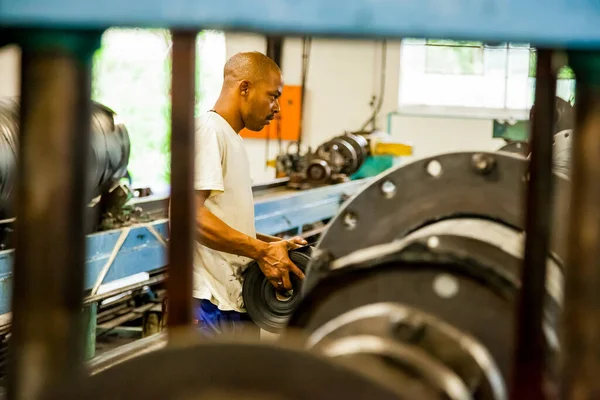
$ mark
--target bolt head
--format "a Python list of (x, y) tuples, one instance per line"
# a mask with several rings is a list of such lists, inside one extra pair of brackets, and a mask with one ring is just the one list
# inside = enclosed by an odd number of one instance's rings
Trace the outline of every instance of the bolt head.
[(383, 195), (387, 198), (391, 198), (395, 195), (397, 190), (396, 186), (392, 181), (386, 180), (381, 185), (381, 191)]
[(483, 153), (477, 153), (472, 156), (471, 163), (475, 171), (481, 174), (488, 174), (493, 171), (496, 165), (496, 160), (492, 155)]

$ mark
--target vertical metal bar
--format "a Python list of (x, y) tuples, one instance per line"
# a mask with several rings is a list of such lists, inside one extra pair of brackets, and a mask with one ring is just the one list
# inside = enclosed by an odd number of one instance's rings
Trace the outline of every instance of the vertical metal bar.
[(572, 52), (568, 56), (577, 78), (576, 94), (576, 121), (572, 144), (571, 197), (568, 257), (565, 273), (565, 297), (564, 301), (562, 343), (561, 348), (563, 357), (561, 395), (562, 399), (594, 399), (600, 397), (600, 202), (600, 53)]
[(8, 395), (9, 399), (37, 399), (49, 387), (70, 379), (80, 372), (83, 357), (84, 331), (82, 321), (82, 307), (85, 247), (85, 209), (89, 191), (87, 181), (91, 106), (90, 102), (92, 53), (99, 44), (100, 33), (86, 33), (82, 34), (47, 31), (33, 31), (22, 35), (22, 95), (20, 129), (19, 174), (16, 197), (17, 210), (16, 241), (12, 306), (13, 315)]
[(167, 282), (168, 306), (168, 323), (170, 340), (177, 334), (177, 327), (192, 325), (192, 288), (193, 254), (195, 223), (195, 205), (193, 189), (195, 142), (194, 110), (195, 106), (195, 46), (197, 33), (193, 31), (174, 31), (172, 53), (172, 114), (171, 137), (171, 218), (169, 264), (169, 277)]
[(276, 36), (268, 35), (266, 38), (266, 42), (267, 48), (266, 55), (274, 61), (281, 69), (282, 54), (284, 37), (280, 36)]
[(303, 135), (303, 121), (305, 109), (306, 89), (308, 72), (310, 60), (310, 51), (312, 44), (312, 37), (303, 37), (302, 44), (303, 49), (302, 54), (302, 63), (301, 86), (300, 113), (298, 133), (297, 144), (297, 153), (300, 154)]
[(552, 153), (554, 112), (556, 85), (556, 74), (552, 64), (552, 50), (539, 49), (538, 56), (536, 78), (535, 103), (536, 111), (532, 122), (531, 145), (531, 157), (529, 165), (530, 178), (527, 187), (525, 220), (526, 232), (524, 262), (521, 279), (522, 284), (519, 298), (517, 318), (517, 329), (511, 398), (534, 400), (544, 398), (543, 387), (545, 356), (546, 349), (543, 332), (543, 316), (545, 295), (546, 261), (548, 255), (550, 234), (553, 178), (552, 171)]
[(86, 329), (85, 335), (86, 339), (85, 345), (84, 360), (90, 360), (95, 356), (96, 352), (96, 341), (97, 319), (97, 313), (98, 303), (94, 302), (85, 307), (83, 311), (84, 315), (84, 322)]

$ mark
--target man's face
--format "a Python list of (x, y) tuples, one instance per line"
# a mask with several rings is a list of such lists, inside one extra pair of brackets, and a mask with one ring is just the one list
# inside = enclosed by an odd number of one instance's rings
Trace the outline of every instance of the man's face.
[(273, 72), (263, 80), (249, 86), (246, 94), (242, 93), (242, 117), (246, 128), (253, 131), (259, 131), (263, 129), (266, 124), (267, 126), (280, 110), (279, 101), (283, 88), (283, 81), (280, 72)]

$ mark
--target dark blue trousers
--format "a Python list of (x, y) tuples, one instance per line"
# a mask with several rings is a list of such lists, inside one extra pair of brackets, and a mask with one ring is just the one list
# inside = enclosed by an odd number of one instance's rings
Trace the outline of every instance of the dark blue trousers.
[(234, 311), (225, 311), (218, 309), (218, 307), (207, 300), (194, 298), (194, 318), (202, 334), (208, 337), (213, 337), (224, 334), (229, 335), (243, 335), (247, 337), (254, 336), (257, 340), (260, 336), (260, 330), (256, 324), (251, 320), (247, 313), (241, 313)]

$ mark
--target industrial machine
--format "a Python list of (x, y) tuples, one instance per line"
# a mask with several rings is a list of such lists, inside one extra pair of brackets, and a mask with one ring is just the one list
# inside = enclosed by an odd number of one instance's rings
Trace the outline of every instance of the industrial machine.
[[(389, 374), (397, 377), (401, 390), (422, 384), (424, 392), (415, 398), (454, 398), (503, 399), (507, 397), (514, 338), (518, 294), (521, 284), (524, 228), (520, 205), (526, 184), (527, 159), (500, 153), (449, 153), (418, 161), (392, 171), (373, 182), (345, 206), (323, 235), (315, 250), (316, 256), (309, 266), (304, 289), (305, 296), (291, 318), (289, 325), (309, 332), (308, 345), (339, 357), (366, 355), (382, 360), (392, 358)], [(559, 350), (556, 330), (563, 294), (564, 233), (568, 208), (569, 181), (561, 174), (555, 174), (553, 238), (547, 257), (546, 300), (544, 324), (550, 364), (554, 369)]]
[[(89, 234), (107, 226), (112, 228), (117, 227), (116, 219), (120, 220), (121, 225), (126, 223), (124, 213), (124, 206), (133, 196), (133, 190), (126, 184), (121, 182), (128, 177), (127, 167), (129, 162), (130, 146), (130, 138), (125, 125), (115, 120), (116, 113), (104, 105), (94, 102), (92, 106), (91, 135), (91, 160), (87, 172), (91, 187), (88, 192)], [(0, 156), (0, 224), (10, 222), (15, 216), (14, 196), (16, 180), (19, 137), (20, 98), (1, 98), (0, 103)], [(4, 248), (8, 247), (9, 243), (3, 242)], [(107, 219), (114, 220), (110, 224)]]
[[(295, 399), (498, 399), (595, 398), (600, 391), (600, 354), (598, 299), (600, 288), (598, 216), (600, 212), (600, 137), (598, 133), (600, 53), (599, 4), (588, 1), (454, 2), (450, 8), (435, 2), (348, 1), (342, 8), (323, 1), (281, 2), (258, 0), (249, 8), (237, 0), (223, 6), (203, 1), (182, 1), (165, 13), (164, 2), (94, 2), (2, 0), (0, 25), (13, 28), (2, 38), (23, 46), (24, 138), (17, 191), (25, 200), (17, 211), (14, 295), (12, 299), (14, 357), (9, 361), (8, 398), (112, 399), (116, 398)], [(533, 43), (537, 46), (536, 111), (533, 117), (530, 159), (501, 152), (469, 152), (445, 154), (414, 162), (380, 176), (349, 201), (332, 222), (314, 250), (303, 289), (304, 295), (279, 343), (236, 340), (198, 341), (191, 324), (192, 184), (194, 131), (195, 33), (188, 30), (191, 26), (320, 36), (385, 37), (444, 37)], [(168, 346), (132, 359), (130, 352), (121, 363), (88, 377), (81, 373), (82, 347), (77, 339), (81, 329), (84, 277), (84, 174), (90, 114), (89, 90), (90, 60), (102, 29), (113, 24), (173, 27), (172, 133), (172, 220), (170, 225), (168, 299)], [(570, 180), (552, 171), (552, 153), (556, 59), (553, 48), (565, 49), (577, 80), (577, 103)], [(62, 186), (44, 185), (45, 179), (66, 183)]]
[[(360, 197), (366, 198), (368, 190), (375, 191), (373, 182), (345, 205), (342, 210), (360, 209), (361, 219), (367, 218), (370, 235), (366, 239), (359, 228), (355, 243), (349, 242), (347, 230), (353, 231), (358, 226), (359, 212), (350, 211), (343, 217), (338, 215), (321, 239), (327, 243), (328, 239), (341, 242), (340, 246), (349, 251), (367, 246), (363, 253), (375, 258), (381, 257), (387, 247), (397, 249), (390, 244), (406, 235), (398, 245), (399, 252), (422, 261), (437, 257), (432, 251), (451, 252), (439, 257), (477, 263), (491, 262), (492, 253), (499, 257), (495, 267), (483, 266), (485, 270), (492, 268), (509, 268), (502, 264), (509, 261), (503, 252), (516, 256), (522, 253), (522, 234), (503, 226), (511, 224), (504, 221), (495, 221), (491, 214), (483, 217), (492, 220), (485, 222), (474, 218), (472, 212), (462, 210), (467, 204), (457, 199), (455, 206), (460, 208), (445, 215), (432, 210), (433, 215), (422, 215), (414, 225), (400, 229), (394, 221), (394, 214), (406, 222), (412, 213), (419, 214), (421, 210), (417, 203), (423, 202), (440, 204), (450, 200), (451, 196), (436, 197), (436, 193), (441, 193), (437, 188), (431, 187), (432, 192), (418, 190), (414, 195), (412, 190), (431, 184), (427, 179), (441, 177), (443, 181), (453, 180), (435, 157), (424, 163), (428, 178), (424, 179), (414, 175), (419, 167), (415, 164), (409, 164), (378, 179), (380, 191), (384, 197), (397, 197), (398, 180), (405, 196), (414, 196), (413, 203), (395, 204), (384, 210), (380, 221), (373, 219), (372, 207), (382, 211), (383, 200), (379, 205), (379, 197), (370, 198), (362, 204), (357, 203)], [(297, 279), (292, 280), (293, 288), (292, 293), (277, 293), (254, 263), (246, 272), (243, 295), (247, 311), (253, 320), (263, 329), (276, 333), (283, 331), (291, 317), (302, 303), (300, 291), (301, 283)], [(564, 186), (570, 174), (570, 165), (572, 130), (565, 130), (554, 135), (553, 146), (553, 169), (559, 182)], [(303, 271), (308, 270), (312, 255), (316, 253), (304, 290), (325, 270), (328, 276), (331, 268), (313, 265), (321, 259), (329, 264), (339, 257), (330, 255), (320, 242), (316, 249), (309, 247), (298, 254), (294, 251), (291, 255), (292, 259)], [(496, 156), (484, 153), (473, 153), (470, 161), (472, 169), (486, 175), (494, 171), (496, 167)], [(369, 245), (369, 239), (384, 231), (384, 242), (374, 244), (390, 243), (384, 246)], [(449, 238), (440, 248), (438, 236), (425, 243), (424, 238), (428, 236), (442, 235), (461, 236)], [(398, 275), (398, 279), (409, 287), (423, 288), (403, 275)], [(519, 275), (518, 262), (512, 259), (510, 268), (515, 275), (511, 278), (515, 283)], [(554, 297), (559, 296), (562, 278), (552, 284)], [(345, 229), (335, 229), (335, 225), (340, 223), (341, 218), (346, 218)], [(518, 199), (519, 193), (511, 192), (507, 186), (505, 195)], [(316, 295), (322, 301), (325, 294), (333, 288), (328, 285), (324, 292)], [(400, 285), (390, 280), (390, 289), (393, 293)], [(315, 309), (315, 305), (309, 299), (306, 311)], [(492, 208), (509, 202), (490, 202)], [(382, 290), (367, 290), (365, 294), (377, 294)], [(505, 179), (518, 181), (517, 174)], [(556, 265), (551, 264), (555, 271), (554, 275), (561, 275), (556, 270)], [(523, 154), (517, 153), (514, 157), (526, 158)], [(487, 178), (496, 180), (496, 172)], [(368, 297), (364, 301), (369, 304), (374, 300)], [(520, 167), (523, 173), (527, 168), (525, 164)], [(454, 247), (449, 250), (441, 250), (445, 246)], [(447, 183), (448, 191), (455, 184)], [(370, 258), (363, 261), (370, 267)], [(506, 153), (507, 149), (501, 148), (499, 152)], [(403, 290), (398, 293), (406, 294), (409, 290)], [(480, 239), (490, 244), (483, 245)], [(351, 292), (348, 297), (356, 298)], [(441, 155), (445, 158), (451, 155)]]
[(412, 155), (412, 147), (406, 144), (393, 142), (385, 132), (373, 131), (375, 132), (348, 132), (333, 138), (318, 146), (314, 152), (309, 149), (306, 153), (301, 155), (298, 146), (294, 149), (289, 148), (287, 153), (278, 156), (275, 163), (277, 170), (289, 177), (289, 188), (303, 189), (348, 181), (354, 178), (369, 159), (373, 165), (377, 160), (384, 160), (383, 166), (370, 171), (366, 174), (360, 174), (360, 177), (371, 177), (394, 165), (386, 162), (392, 157)]
[[(93, 356), (97, 331), (100, 336), (129, 321), (144, 317), (145, 312), (151, 310), (164, 296), (164, 290), (161, 286), (164, 279), (164, 270), (157, 269), (147, 276), (115, 286), (101, 286), (102, 280), (97, 282), (98, 277), (105, 278), (109, 271), (103, 252), (116, 232), (102, 233), (106, 231), (151, 221), (151, 217), (129, 203), (134, 197), (134, 192), (127, 181), (128, 175), (127, 170), (130, 151), (130, 139), (126, 127), (116, 119), (116, 113), (104, 105), (93, 102), (91, 112), (91, 157), (87, 173), (90, 187), (87, 192), (86, 223), (86, 233), (90, 234), (89, 260), (92, 272), (87, 277), (86, 300), (90, 331), (89, 356)], [(12, 255), (15, 243), (13, 236), (16, 212), (20, 205), (14, 198), (17, 179), (17, 156), (19, 152), (20, 131), (19, 127), (21, 108), (19, 98), (1, 98), (0, 103), (0, 198), (0, 225), (1, 267), (3, 285), (0, 294), (0, 377), (5, 376), (6, 349), (11, 333), (10, 301), (12, 277)], [(131, 273), (116, 279), (129, 278)]]

